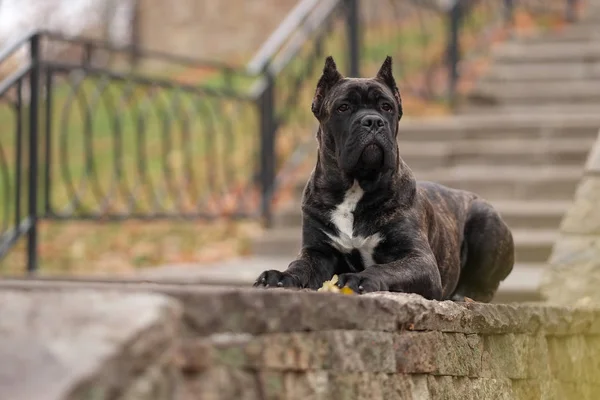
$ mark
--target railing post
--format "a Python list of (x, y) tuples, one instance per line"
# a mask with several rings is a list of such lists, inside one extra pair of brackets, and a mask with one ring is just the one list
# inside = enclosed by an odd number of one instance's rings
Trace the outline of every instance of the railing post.
[(512, 26), (513, 22), (514, 12), (514, 0), (504, 0), (504, 19), (505, 25), (509, 27)]
[(260, 172), (261, 194), (261, 213), (266, 227), (270, 227), (272, 222), (272, 212), (271, 207), (273, 190), (275, 181), (275, 146), (276, 126), (275, 115), (274, 92), (274, 79), (267, 65), (263, 73), (263, 77), (265, 80), (265, 87), (259, 99), (260, 117), (260, 132), (261, 138), (260, 143)]
[(30, 53), (32, 65), (30, 75), (30, 93), (29, 116), (29, 165), (28, 188), (28, 214), (30, 225), (27, 235), (27, 272), (31, 274), (37, 271), (38, 265), (37, 231), (38, 223), (37, 207), (38, 175), (38, 128), (40, 65), (41, 58), (40, 49), (40, 35), (36, 34), (31, 38), (30, 45)]
[(346, 0), (347, 4), (347, 24), (348, 46), (349, 64), (348, 66), (349, 76), (354, 77), (360, 77), (360, 36), (361, 30), (359, 8), (359, 0)]
[(458, 66), (460, 59), (459, 32), (462, 16), (461, 0), (455, 0), (448, 13), (449, 23), (447, 59), (449, 78), (449, 91), (448, 95), (451, 104), (454, 109), (456, 98), (456, 88), (459, 76), (458, 70)]
[(576, 18), (576, 14), (575, 9), (577, 4), (577, 0), (567, 0), (566, 3), (566, 12), (565, 17), (567, 22), (571, 22), (569, 23), (575, 22)]

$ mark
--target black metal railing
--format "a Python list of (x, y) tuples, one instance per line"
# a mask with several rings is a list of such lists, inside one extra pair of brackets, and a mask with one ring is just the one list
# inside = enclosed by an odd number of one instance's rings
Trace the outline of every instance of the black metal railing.
[[(0, 257), (4, 256), (20, 237), (27, 237), (27, 270), (34, 271), (37, 267), (37, 228), (39, 219), (62, 220), (105, 220), (175, 218), (259, 218), (260, 190), (258, 165), (260, 146), (260, 102), (248, 95), (247, 87), (254, 78), (225, 64), (192, 60), (136, 50), (140, 67), (132, 67), (130, 49), (116, 49), (103, 42), (81, 39), (71, 39), (47, 32), (35, 32), (3, 50), (0, 61), (13, 60), (26, 52), (23, 65), (0, 83), (0, 206)], [(190, 67), (210, 75), (201, 85), (186, 82), (177, 75)], [(46, 59), (42, 49), (55, 45), (58, 41), (64, 48), (66, 56)]]
[[(115, 48), (101, 41), (68, 38), (47, 32), (34, 32), (0, 51), (0, 66), (20, 62), (0, 83), (0, 260), (22, 237), (26, 237), (26, 269), (32, 273), (38, 266), (37, 228), (39, 220), (106, 220), (172, 218), (262, 218), (268, 226), (277, 192), (294, 181), (288, 177), (299, 169), (314, 141), (314, 120), (309, 107), (325, 56), (332, 54), (347, 76), (373, 75), (387, 54), (394, 56), (395, 74), (405, 98), (450, 104), (460, 96), (461, 85), (470, 72), (463, 63), (475, 54), (486, 51), (499, 34), (509, 32), (515, 9), (525, 10), (533, 16), (574, 16), (574, 0), (465, 0), (443, 2), (418, 0), (301, 0), (244, 68), (206, 60), (195, 60), (132, 48)], [(47, 46), (63, 49), (59, 56), (46, 57)], [(203, 75), (202, 79), (187, 75), (190, 71)]]

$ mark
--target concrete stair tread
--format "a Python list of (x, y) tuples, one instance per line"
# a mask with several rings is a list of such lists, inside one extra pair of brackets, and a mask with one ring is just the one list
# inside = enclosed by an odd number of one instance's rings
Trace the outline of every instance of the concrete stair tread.
[[(493, 112), (476, 115), (462, 115), (436, 116), (413, 118), (407, 117), (402, 119), (400, 123), (400, 130), (417, 129), (423, 130), (432, 129), (462, 129), (469, 128), (478, 129), (484, 127), (493, 127), (497, 128), (499, 124), (503, 124), (505, 129), (526, 127), (552, 127), (575, 126), (587, 126), (600, 127), (600, 115), (596, 112), (585, 110), (585, 112), (575, 113), (570, 109), (550, 115), (532, 112), (527, 108), (523, 107), (520, 112), (516, 112), (509, 115), (499, 115)], [(572, 108), (580, 108), (577, 105)]]
[(522, 263), (515, 265), (510, 275), (501, 283), (493, 300), (494, 303), (501, 303), (521, 301), (538, 301), (542, 300), (538, 290), (542, 278), (543, 272), (546, 267), (543, 263)]
[(583, 168), (582, 166), (558, 166), (560, 167), (548, 166), (533, 167), (525, 170), (521, 167), (517, 166), (489, 166), (483, 165), (477, 168), (473, 168), (473, 166), (459, 166), (454, 167), (428, 171), (420, 174), (415, 177), (419, 180), (444, 181), (442, 180), (454, 181), (458, 179), (462, 181), (469, 180), (504, 181), (508, 180), (517, 182), (530, 181), (569, 179), (577, 180), (581, 177)]
[(597, 82), (600, 78), (600, 61), (596, 63), (578, 63), (568, 62), (545, 65), (542, 69), (538, 64), (497, 64), (493, 65), (483, 78), (483, 83), (492, 82), (503, 82), (535, 83), (539, 82), (552, 83), (559, 80), (566, 84), (570, 81), (580, 82)]
[(518, 36), (510, 40), (513, 42), (525, 45), (541, 43), (549, 43), (553, 44), (558, 43), (588, 43), (593, 42), (600, 37), (600, 30), (597, 24), (582, 23), (584, 24), (576, 24), (568, 26), (559, 31), (543, 32), (536, 34), (524, 36)]
[(512, 231), (514, 242), (515, 240), (516, 245), (526, 245), (551, 244), (555, 242), (559, 235), (558, 230), (544, 229), (513, 229)]
[(506, 289), (515, 290), (527, 290), (536, 289), (539, 285), (544, 270), (547, 269), (546, 265), (542, 263), (521, 263), (514, 266), (510, 275), (500, 284), (500, 288), (506, 290)]
[(564, 214), (568, 208), (572, 203), (571, 201), (561, 200), (555, 200), (551, 201), (547, 200), (501, 200), (492, 202), (493, 207), (504, 214), (522, 214), (526, 215), (537, 214)]
[(460, 106), (461, 114), (450, 116), (443, 116), (424, 118), (403, 118), (399, 125), (399, 140), (414, 141), (428, 141), (436, 140), (443, 141), (465, 139), (476, 139), (492, 138), (506, 140), (510, 138), (527, 138), (554, 137), (577, 138), (582, 137), (595, 139), (600, 125), (600, 102), (595, 106), (569, 104), (553, 106), (517, 106), (478, 104), (470, 101)]
[[(493, 113), (496, 117), (520, 115), (528, 113), (532, 113), (540, 118), (546, 116), (550, 117), (555, 114), (570, 113), (575, 116), (579, 114), (592, 115), (598, 115), (600, 111), (600, 101), (581, 104), (575, 104), (566, 102), (562, 100), (557, 100), (556, 102), (545, 104), (528, 104), (525, 106), (521, 104), (499, 103), (501, 104), (480, 104), (470, 101), (461, 105), (458, 111), (461, 116), (477, 116), (483, 113), (489, 114)], [(566, 130), (560, 131), (566, 136), (569, 134)]]
[(593, 61), (600, 60), (600, 44), (596, 42), (579, 42), (563, 43), (559, 42), (551, 43), (546, 42), (522, 43), (511, 41), (495, 46), (491, 52), (494, 62), (499, 63), (514, 63), (533, 62), (546, 63), (579, 60)]
[(591, 97), (600, 95), (600, 80), (583, 80), (579, 81), (525, 82), (482, 82), (474, 92), (478, 95), (483, 96), (492, 96), (502, 98), (537, 97), (552, 97), (559, 99), (570, 96), (587, 96)]
[(441, 155), (467, 153), (508, 153), (512, 154), (517, 153), (530, 154), (554, 152), (557, 153), (578, 151), (589, 151), (591, 140), (586, 140), (567, 138), (554, 138), (551, 140), (541, 140), (538, 138), (516, 138), (502, 139), (486, 138), (484, 137), (478, 140), (470, 139), (460, 139), (452, 141), (435, 140), (429, 141), (412, 141), (408, 139), (399, 139), (400, 152), (414, 157), (420, 155), (430, 155), (434, 154)]

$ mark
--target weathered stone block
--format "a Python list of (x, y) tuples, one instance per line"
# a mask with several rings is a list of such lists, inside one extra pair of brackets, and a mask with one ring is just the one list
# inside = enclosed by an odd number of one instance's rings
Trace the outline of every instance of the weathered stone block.
[(172, 362), (172, 356), (166, 353), (164, 359), (155, 365), (150, 366), (146, 372), (135, 380), (117, 400), (166, 400), (178, 398), (181, 385), (180, 371), (175, 363)]
[(280, 289), (259, 290), (219, 289), (203, 288), (199, 290), (176, 288), (171, 287), (163, 289), (186, 304), (185, 319), (196, 333), (203, 336), (221, 332), (240, 332), (254, 334), (280, 332), (291, 332), (337, 330), (357, 330), (394, 331), (397, 327), (397, 306), (387, 299), (375, 299), (364, 296), (347, 296), (330, 293), (321, 293), (310, 291), (295, 291)]
[(596, 176), (588, 176), (583, 178), (576, 191), (574, 202), (567, 211), (561, 223), (560, 229), (563, 234), (571, 234), (600, 235), (600, 209), (597, 204), (600, 204), (600, 175)]
[(600, 293), (597, 289), (600, 285), (600, 237), (570, 234), (561, 236), (555, 245), (549, 261), (550, 266), (544, 273), (540, 287), (541, 294), (551, 303), (555, 304), (574, 305), (588, 296), (593, 304), (600, 302)]
[(179, 344), (179, 349), (177, 357), (177, 363), (182, 371), (185, 373), (195, 373), (211, 367), (215, 364), (214, 355), (214, 346), (210, 341), (204, 338), (185, 338)]
[(548, 350), (548, 345), (546, 336), (542, 333), (541, 333), (531, 337), (531, 343), (530, 350), (527, 362), (527, 376), (533, 379), (544, 380), (550, 379), (551, 373)]
[(427, 383), (427, 375), (409, 374), (389, 374), (383, 384), (383, 400), (395, 400), (399, 399), (404, 400), (429, 400), (430, 398), (429, 389)]
[(285, 393), (285, 397), (272, 397), (273, 399), (298, 400), (327, 400), (331, 398), (331, 383), (327, 371), (309, 371), (307, 372), (284, 372), (284, 389), (281, 393)]
[(600, 386), (600, 335), (595, 335), (593, 336), (589, 336), (585, 338), (587, 346), (587, 365), (590, 370), (590, 373), (593, 379), (591, 382), (596, 384), (596, 385)]
[[(205, 340), (212, 345), (211, 356), (214, 362), (225, 366), (240, 368), (244, 367), (299, 371), (323, 369), (333, 369), (337, 371), (372, 372), (395, 372), (396, 368), (393, 347), (393, 334), (385, 332), (351, 331), (324, 331), (322, 332), (306, 332), (271, 334), (253, 336), (245, 334), (219, 334), (211, 336)], [(187, 355), (188, 359), (198, 358)], [(204, 352), (204, 347), (197, 347)]]
[(514, 396), (510, 380), (506, 379), (473, 378), (461, 377), (438, 376), (428, 376), (428, 382), (431, 400), (478, 400), (482, 399), (507, 400), (513, 400)]
[(532, 343), (532, 339), (530, 336), (521, 334), (486, 335), (484, 341), (483, 362), (481, 376), (492, 378), (500, 378), (523, 379), (527, 377), (528, 359), (530, 355)]
[(585, 172), (589, 174), (600, 174), (600, 133), (593, 146), (593, 147), (588, 156), (585, 167)]
[(330, 375), (330, 398), (344, 400), (359, 400), (364, 399), (383, 400), (384, 392), (384, 383), (387, 379), (386, 374), (356, 373), (334, 373)]
[(264, 398), (264, 400), (287, 400), (287, 394), (285, 386), (285, 373), (281, 371), (261, 370), (257, 372), (259, 382), (260, 392)]
[(538, 380), (512, 380), (512, 390), (515, 400), (542, 400), (542, 391), (540, 383)]
[(252, 371), (221, 366), (216, 366), (200, 373), (191, 375), (185, 377), (184, 386), (181, 395), (181, 400), (193, 400), (197, 399), (210, 400), (262, 400), (260, 382)]
[(407, 332), (395, 336), (394, 342), (397, 370), (402, 373), (430, 373), (438, 375), (467, 376), (478, 376), (481, 370), (481, 364), (483, 345), (481, 338), (477, 335), (470, 335), (458, 333), (424, 332)]
[(588, 357), (588, 352), (586, 340), (582, 335), (573, 335), (575, 336), (555, 337), (548, 337), (548, 350), (551, 370), (553, 378), (566, 382), (581, 383), (585, 382), (592, 383), (598, 376), (594, 377), (591, 369), (592, 365)]
[(396, 361), (393, 350), (393, 334), (384, 332), (339, 331), (325, 332), (328, 339), (330, 352), (329, 363), (324, 366), (333, 369), (343, 371), (368, 372), (385, 372), (390, 373), (396, 371)]

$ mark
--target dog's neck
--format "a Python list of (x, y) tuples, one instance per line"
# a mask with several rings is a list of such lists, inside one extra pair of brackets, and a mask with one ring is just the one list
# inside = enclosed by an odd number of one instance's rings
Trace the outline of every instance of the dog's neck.
[[(416, 193), (416, 181), (411, 170), (398, 155), (396, 169), (384, 172), (375, 177), (348, 176), (338, 165), (335, 152), (319, 143), (317, 155), (317, 162), (313, 174), (313, 181), (314, 189), (320, 193), (327, 195), (323, 197), (334, 199), (342, 196), (357, 183), (365, 193), (366, 197), (371, 199), (374, 204), (392, 201), (396, 206), (403, 205), (413, 205)], [(402, 187), (403, 191), (397, 191), (397, 187)]]

